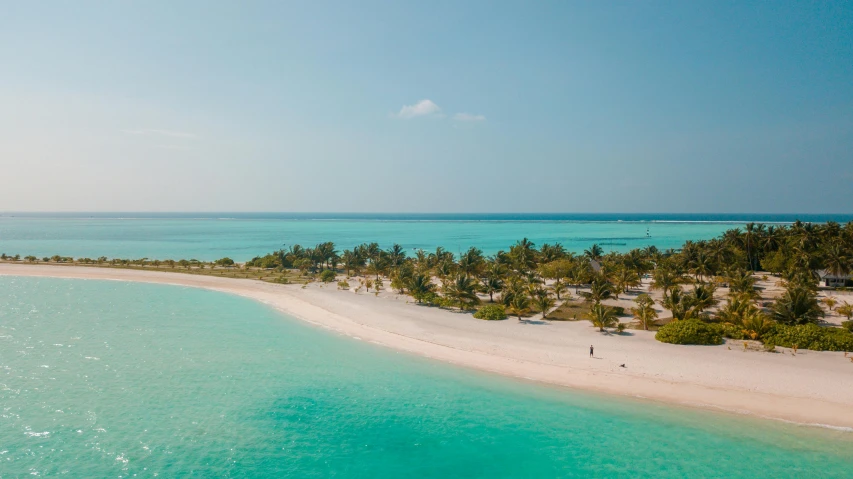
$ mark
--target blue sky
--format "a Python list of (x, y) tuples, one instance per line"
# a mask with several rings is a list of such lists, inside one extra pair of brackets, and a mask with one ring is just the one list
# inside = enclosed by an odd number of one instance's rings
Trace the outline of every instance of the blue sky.
[(0, 5), (0, 164), (5, 180), (0, 192), (0, 211), (310, 211), (427, 212), (853, 212), (853, 2), (401, 2), (146, 2), (19, 2)]

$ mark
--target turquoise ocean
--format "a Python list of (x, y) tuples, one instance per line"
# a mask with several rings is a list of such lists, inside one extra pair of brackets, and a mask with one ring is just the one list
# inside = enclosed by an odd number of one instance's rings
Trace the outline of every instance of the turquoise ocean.
[(103, 477), (378, 478), (423, 477), (612, 477), (617, 478), (750, 477), (851, 477), (853, 442), (849, 433), (673, 407), (637, 400), (612, 398), (487, 375), (403, 354), (319, 330), (247, 299), (209, 291), (173, 286), (101, 281), (0, 277), (0, 474), (1, 478), (44, 477), (99, 478)]
[(683, 214), (394, 214), (224, 213), (2, 213), (0, 217), (0, 253), (11, 255), (98, 257), (213, 260), (226, 256), (241, 262), (296, 243), (308, 247), (324, 241), (334, 241), (340, 250), (366, 242), (378, 242), (384, 249), (397, 242), (409, 251), (421, 248), (429, 251), (439, 246), (457, 254), (473, 245), (491, 255), (525, 237), (539, 244), (561, 242), (569, 251), (580, 252), (596, 243), (608, 250), (622, 251), (654, 245), (661, 249), (679, 248), (685, 240), (709, 239), (748, 222), (783, 224), (798, 220), (816, 222), (853, 220), (853, 215)]
[[(318, 330), (247, 299), (189, 288), (116, 282), (0, 277), (0, 479), (15, 477), (759, 477), (848, 477), (853, 467), (851, 433), (692, 410), (548, 387), (487, 375), (405, 355)], [(147, 258), (247, 259), (285, 246), (333, 241), (342, 249), (374, 240), (385, 248), (396, 242), (408, 249), (444, 247), (454, 252), (476, 245), (490, 255), (526, 236), (538, 244), (559, 242), (577, 253), (595, 243), (618, 252), (638, 247), (678, 248), (685, 240), (707, 239), (751, 221), (778, 224), (794, 221), (850, 221), (844, 216), (744, 215), (403, 215), (315, 214), (7, 214), (0, 215), (0, 252), (12, 255)]]

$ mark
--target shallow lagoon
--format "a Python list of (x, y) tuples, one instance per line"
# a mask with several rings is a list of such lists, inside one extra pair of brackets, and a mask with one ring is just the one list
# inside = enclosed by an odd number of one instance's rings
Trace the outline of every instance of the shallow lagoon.
[(482, 374), (402, 354), (318, 330), (247, 299), (192, 288), (118, 282), (0, 277), (0, 469), (2, 477), (42, 476), (109, 477), (373, 477), (848, 477), (853, 463), (851, 433), (805, 427), (554, 388)]

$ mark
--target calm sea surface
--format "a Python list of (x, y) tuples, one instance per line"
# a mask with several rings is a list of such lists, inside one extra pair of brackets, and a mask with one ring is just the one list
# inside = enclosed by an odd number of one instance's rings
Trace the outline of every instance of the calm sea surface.
[(622, 251), (652, 245), (662, 249), (679, 248), (685, 240), (709, 239), (748, 222), (784, 223), (796, 220), (819, 222), (830, 220), (845, 222), (853, 219), (850, 215), (719, 215), (626, 214), (365, 214), (199, 213), (174, 214), (132, 213), (17, 214), (5, 213), (0, 216), (0, 253), (38, 256), (109, 257), (130, 258), (215, 260), (226, 255), (240, 262), (292, 244), (311, 246), (324, 241), (334, 241), (340, 250), (362, 243), (375, 241), (385, 248), (397, 242), (410, 251), (419, 248), (431, 250), (440, 245), (455, 253), (474, 245), (490, 255), (526, 237), (538, 244), (560, 242), (570, 251), (581, 252), (597, 242), (607, 250)]
[(207, 291), (171, 286), (95, 281), (0, 277), (0, 477), (245, 477), (249, 478), (554, 477), (682, 478), (687, 477), (851, 477), (853, 444), (848, 433), (667, 407), (645, 402), (601, 397), (480, 374), (386, 350), (312, 328), (247, 299)]

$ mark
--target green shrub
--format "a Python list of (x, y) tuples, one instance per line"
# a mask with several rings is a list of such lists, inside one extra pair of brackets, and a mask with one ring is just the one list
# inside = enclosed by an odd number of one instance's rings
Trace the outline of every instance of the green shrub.
[(748, 339), (743, 329), (739, 326), (729, 323), (725, 323), (721, 324), (723, 336), (727, 338), (739, 340)]
[(452, 299), (441, 296), (434, 292), (429, 292), (422, 296), (422, 302), (432, 306), (436, 306), (444, 308), (451, 308), (455, 306), (454, 302)]
[(611, 308), (613, 309), (617, 316), (625, 316), (625, 308), (620, 306), (612, 306)]
[(849, 320), (847, 321), (842, 322), (842, 327), (844, 328), (852, 333), (853, 333), (853, 321)]
[(830, 327), (825, 328), (814, 324), (797, 325), (791, 326), (776, 323), (764, 337), (764, 343), (771, 342), (776, 345), (790, 348), (796, 345), (800, 349), (806, 349), (820, 351), (853, 351), (853, 333), (845, 329)]
[(674, 344), (713, 345), (723, 344), (722, 327), (718, 324), (709, 324), (697, 319), (685, 319), (687, 320), (673, 321), (665, 325), (658, 330), (655, 337), (658, 341)]
[(346, 281), (340, 281), (337, 283), (338, 289), (346, 290), (350, 289), (350, 284)]
[(215, 263), (216, 265), (225, 267), (234, 266), (235, 263), (232, 258), (226, 257), (216, 260)]
[(328, 270), (323, 270), (320, 274), (320, 280), (325, 283), (329, 283), (334, 281), (336, 277), (336, 276), (335, 272), (327, 269)]
[(474, 318), (486, 320), (502, 320), (507, 318), (507, 315), (504, 306), (499, 304), (490, 304), (482, 307), (474, 314)]

